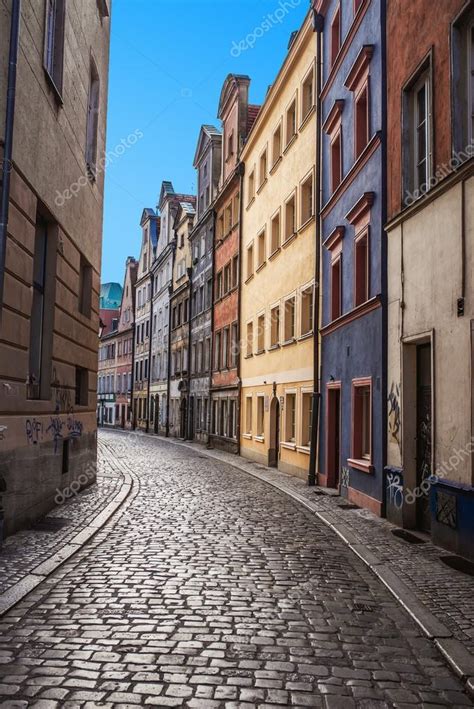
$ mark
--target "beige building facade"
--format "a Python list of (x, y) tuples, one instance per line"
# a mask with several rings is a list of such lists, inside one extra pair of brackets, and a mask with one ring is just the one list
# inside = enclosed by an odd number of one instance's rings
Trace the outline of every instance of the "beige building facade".
[(309, 14), (292, 43), (287, 56), (260, 110), (241, 155), (245, 168), (243, 192), (241, 270), (241, 437), (241, 455), (306, 479), (309, 465), (313, 380), (313, 329), (316, 228), (314, 213), (315, 149), (315, 38)]
[[(106, 123), (110, 9), (108, 1), (84, 0), (50, 3), (43, 0), (23, 0), (20, 12), (16, 86), (7, 72), (11, 21), (19, 2), (7, 1), (0, 5), (0, 142), (4, 151), (7, 134), (3, 133), (8, 83), (9, 95), (15, 95), (15, 109), (9, 120), (13, 134), (8, 209), (0, 221), (7, 221), (6, 239), (2, 231), (0, 271), (2, 275), (0, 341), (0, 478), (7, 535), (37, 519), (53, 506), (56, 495), (78, 480), (84, 486), (95, 479), (96, 443), (96, 393), (103, 196), (103, 160)], [(8, 181), (4, 178), (1, 190), (8, 190)]]

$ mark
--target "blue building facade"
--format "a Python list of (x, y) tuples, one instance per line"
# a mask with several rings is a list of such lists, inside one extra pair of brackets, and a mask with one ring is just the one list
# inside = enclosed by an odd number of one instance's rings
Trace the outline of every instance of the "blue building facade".
[(341, 495), (358, 505), (383, 515), (383, 481), (386, 440), (386, 252), (384, 230), (386, 216), (385, 135), (385, 0), (316, 0), (314, 10), (324, 18), (321, 104), (321, 259), (322, 275), (321, 352), (321, 412), (318, 478), (319, 484), (339, 488)]

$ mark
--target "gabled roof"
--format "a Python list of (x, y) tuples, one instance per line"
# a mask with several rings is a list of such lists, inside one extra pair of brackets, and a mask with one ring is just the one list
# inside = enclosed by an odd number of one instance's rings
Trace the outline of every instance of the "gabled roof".
[(196, 168), (199, 162), (199, 160), (204, 150), (205, 145), (211, 140), (221, 141), (222, 137), (221, 131), (214, 126), (210, 125), (202, 125), (200, 131), (198, 139), (197, 146), (194, 158), (193, 165)]
[(218, 118), (222, 118), (223, 109), (226, 104), (228, 100), (230, 95), (235, 87), (242, 83), (249, 85), (250, 83), (250, 77), (247, 75), (232, 74), (228, 74), (224, 82), (221, 92), (218, 107)]
[(140, 226), (142, 226), (143, 227), (147, 220), (155, 216), (156, 216), (155, 210), (151, 208), (144, 208), (142, 212), (142, 215), (140, 221)]
[(260, 105), (249, 104), (247, 111), (247, 134), (249, 133), (257, 117), (261, 107)]
[(166, 197), (174, 196), (175, 192), (171, 181), (162, 181), (161, 189), (158, 203), (158, 207), (161, 209), (162, 202), (164, 201)]

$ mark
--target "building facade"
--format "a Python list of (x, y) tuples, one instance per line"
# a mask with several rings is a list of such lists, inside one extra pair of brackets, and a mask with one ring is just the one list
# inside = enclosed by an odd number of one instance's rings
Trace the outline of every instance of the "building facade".
[(133, 403), (132, 407), (133, 427), (148, 430), (149, 426), (150, 365), (151, 355), (151, 323), (153, 315), (152, 296), (153, 280), (151, 270), (157, 248), (160, 231), (160, 219), (152, 208), (144, 208), (140, 222), (142, 232), (140, 256), (139, 258), (135, 286), (135, 311), (134, 316), (135, 330), (133, 360)]
[(115, 425), (124, 429), (131, 427), (132, 411), (131, 393), (134, 337), (134, 288), (137, 276), (138, 262), (132, 257), (128, 257), (126, 262), (123, 288), (117, 332), (116, 361), (116, 391), (115, 414)]
[(200, 131), (194, 161), (198, 184), (195, 225), (189, 237), (191, 250), (192, 266), (190, 290), (191, 298), (190, 350), (191, 354), (190, 383), (187, 419), (187, 437), (203, 442), (208, 440), (210, 424), (210, 391), (212, 336), (213, 268), (214, 240), (214, 217), (213, 202), (217, 192), (221, 158), (221, 134), (214, 126), (203, 125)]
[(401, 1), (388, 2), (387, 29), (388, 143), (388, 174), (389, 194), (387, 235), (388, 249), (388, 463), (386, 483), (387, 517), (398, 524), (430, 533), (435, 543), (472, 558), (474, 554), (474, 389), (473, 385), (474, 341), (473, 271), (474, 187), (473, 166), (474, 142), (472, 77), (474, 73), (474, 5), (463, 0), (449, 0), (437, 5), (420, 0), (406, 17)]
[(259, 107), (248, 104), (249, 77), (231, 74), (225, 80), (219, 100), (218, 115), (222, 125), (222, 141), (219, 189), (214, 204), (216, 219), (216, 235), (214, 251), (214, 274), (213, 331), (214, 353), (212, 360), (211, 398), (212, 402), (212, 425), (210, 438), (212, 445), (233, 452), (239, 452), (239, 413), (240, 409), (239, 344), (240, 337), (239, 316), (240, 200), (241, 177), (240, 154), (249, 131), (256, 117)]
[(323, 70), (321, 95), (322, 189), (321, 219), (322, 233), (321, 410), (319, 483), (339, 490), (341, 495), (379, 515), (383, 514), (383, 473), (385, 458), (385, 432), (386, 411), (384, 394), (386, 378), (385, 350), (386, 330), (386, 253), (383, 229), (386, 211), (385, 148), (385, 85), (383, 73), (385, 49), (385, 0), (359, 0), (353, 3), (341, 3), (337, 0), (321, 0), (315, 3), (316, 12), (324, 17)]
[(314, 203), (316, 149), (315, 144), (315, 36), (310, 12), (299, 31), (293, 35), (286, 58), (264, 101), (242, 151), (240, 160), (246, 165), (242, 198), (241, 305), (240, 315), (242, 332), (240, 361), (241, 379), (241, 455), (304, 478), (308, 475), (313, 384), (313, 329), (315, 260), (317, 239)]
[[(119, 283), (108, 283), (101, 286), (99, 318), (99, 340), (97, 386), (97, 422), (99, 426), (115, 424), (115, 397), (116, 363), (117, 334), (120, 311), (117, 306), (120, 302), (118, 295)], [(112, 285), (117, 297), (110, 299), (104, 294), (109, 291)]]
[(173, 289), (170, 301), (171, 315), (170, 388), (170, 427), (169, 434), (176, 437), (185, 438), (189, 390), (189, 376), (190, 284), (191, 255), (189, 237), (192, 230), (195, 213), (195, 208), (192, 203), (180, 202), (174, 223), (175, 241), (175, 253), (173, 269)]
[[(71, 3), (34, 1), (20, 13), (20, 2), (9, 0), (0, 9), (0, 144), (5, 167), (0, 188), (8, 208), (0, 214), (0, 342), (0, 482), (7, 535), (45, 514), (53, 506), (56, 494), (86, 473), (88, 483), (95, 480), (96, 450), (96, 386), (98, 359), (99, 301), (103, 198), (103, 157), (105, 146), (109, 41), (109, 1), (84, 0), (79, 14)], [(8, 56), (17, 59), (16, 78)], [(15, 100), (14, 111), (7, 110), (7, 99)], [(9, 31), (18, 19), (19, 34)]]

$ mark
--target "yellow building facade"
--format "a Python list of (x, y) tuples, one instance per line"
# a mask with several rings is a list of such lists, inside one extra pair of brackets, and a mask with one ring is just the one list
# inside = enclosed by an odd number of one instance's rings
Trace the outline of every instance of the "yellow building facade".
[(315, 252), (317, 242), (314, 205), (316, 149), (315, 72), (316, 39), (309, 14), (290, 47), (286, 58), (266, 97), (241, 156), (244, 165), (241, 261), (241, 411), (241, 452), (243, 456), (303, 478), (307, 478), (310, 449), (313, 379), (313, 341)]

